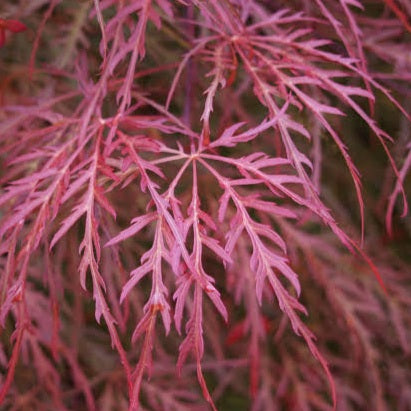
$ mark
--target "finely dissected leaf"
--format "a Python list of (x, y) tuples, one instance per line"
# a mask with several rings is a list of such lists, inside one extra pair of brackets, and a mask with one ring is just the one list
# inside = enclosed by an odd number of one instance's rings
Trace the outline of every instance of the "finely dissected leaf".
[(130, 226), (119, 234), (113, 238), (108, 242), (107, 242), (105, 246), (110, 246), (118, 243), (136, 234), (140, 231), (147, 225), (154, 221), (158, 216), (156, 213), (152, 212), (133, 219)]
[(233, 135), (244, 123), (235, 124), (224, 131), (220, 138), (211, 144), (211, 147), (226, 146), (231, 147), (243, 142), (247, 142), (253, 139), (261, 133), (266, 130), (272, 127), (277, 123), (279, 118), (284, 114), (288, 106), (289, 105), (285, 104), (282, 109), (282, 110), (277, 116), (270, 120), (264, 120), (260, 125), (249, 130), (243, 133), (237, 135)]
[[(5, 13), (0, 20), (0, 326), (0, 363), (5, 371), (0, 378), (0, 409), (160, 410), (178, 411), (228, 407), (261, 411), (282, 409), (411, 410), (410, 372), (406, 362), (411, 335), (408, 248), (410, 237), (407, 203), (411, 163), (409, 125), (410, 65), (408, 43), (411, 9), (407, 1), (314, 0), (271, 1), (243, 0), (96, 0), (79, 3), (66, 0), (3, 0)], [(402, 197), (402, 210), (397, 210), (397, 197)]]
[(83, 202), (79, 204), (73, 209), (72, 215), (71, 213), (63, 222), (60, 228), (56, 233), (53, 238), (50, 244), (50, 249), (60, 240), (75, 223), (79, 220), (81, 216), (85, 214), (87, 210), (84, 203)]

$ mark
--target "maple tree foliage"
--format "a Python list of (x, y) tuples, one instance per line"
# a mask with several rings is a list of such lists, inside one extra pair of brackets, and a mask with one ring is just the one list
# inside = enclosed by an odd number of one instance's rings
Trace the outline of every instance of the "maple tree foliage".
[(404, 0), (316, 0), (310, 1), (204, 0), (35, 0), (30, 2), (6, 0), (0, 7), (0, 326), (0, 405), (12, 410), (122, 410), (283, 409), (310, 410), (409, 409), (411, 405), (411, 372), (406, 363), (410, 354), (410, 260), (401, 248), (410, 243), (411, 227), (407, 211), (407, 179), (411, 166), (409, 83), (410, 5)]

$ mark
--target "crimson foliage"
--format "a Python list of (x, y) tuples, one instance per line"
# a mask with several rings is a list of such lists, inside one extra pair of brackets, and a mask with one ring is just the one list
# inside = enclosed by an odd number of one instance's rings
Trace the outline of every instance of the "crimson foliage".
[[(410, 221), (398, 219), (407, 215), (405, 180), (411, 164), (409, 122), (409, 38), (411, 8), (406, 0), (270, 0), (87, 0), (80, 2), (65, 0), (3, 1), (1, 6), (0, 209), (1, 328), (0, 362), (2, 369), (0, 403), (12, 410), (193, 410), (197, 409), (308, 410), (411, 409), (410, 344), (409, 258), (401, 251), (410, 237)], [(359, 169), (365, 174), (363, 189)]]

